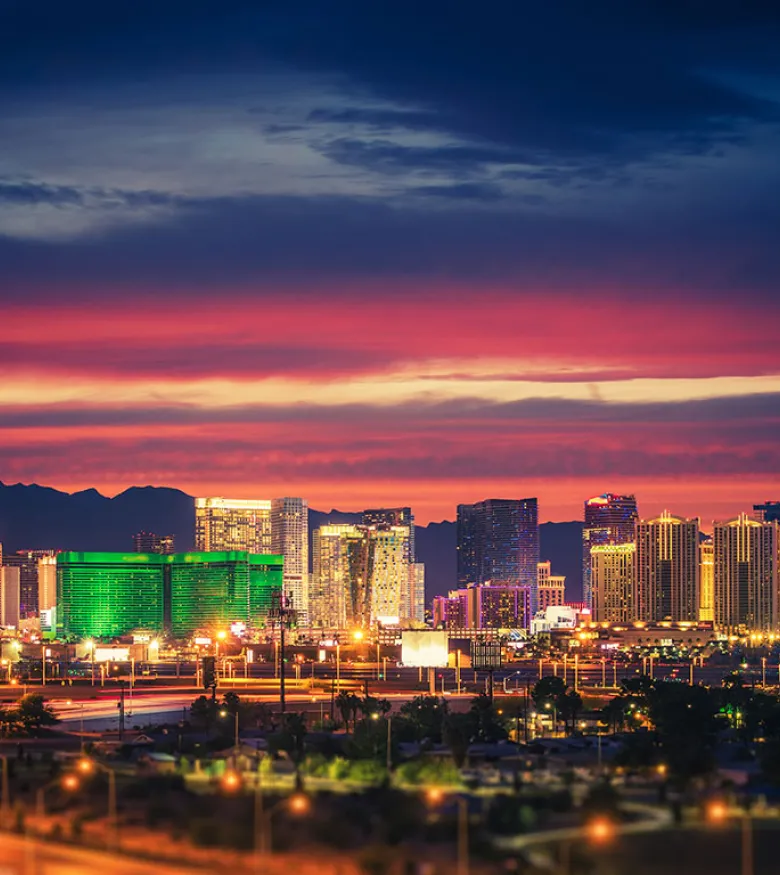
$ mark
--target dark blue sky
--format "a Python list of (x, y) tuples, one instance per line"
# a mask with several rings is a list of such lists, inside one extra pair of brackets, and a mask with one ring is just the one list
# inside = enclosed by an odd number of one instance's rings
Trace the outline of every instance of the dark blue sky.
[(348, 501), (415, 500), (440, 517), (455, 500), (549, 488), (554, 514), (576, 506), (588, 492), (621, 486), (653, 490), (653, 503), (686, 502), (685, 511), (730, 512), (777, 481), (780, 459), (774, 441), (780, 404), (780, 201), (780, 6), (771, 3), (679, 2), (178, 2), (0, 2), (0, 306), (6, 310), (1, 403), (0, 478), (119, 488), (138, 481), (221, 492), (283, 487)]

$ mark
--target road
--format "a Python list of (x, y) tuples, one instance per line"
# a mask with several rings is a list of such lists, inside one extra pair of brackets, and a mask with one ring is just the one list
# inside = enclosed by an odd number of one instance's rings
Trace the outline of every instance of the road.
[[(331, 690), (345, 689), (387, 698), (399, 704), (430, 689), (426, 670), (392, 665), (381, 666), (388, 674), (377, 679), (377, 664), (343, 661), (337, 670), (333, 662), (288, 665), (287, 702), (301, 711), (303, 704), (313, 716), (330, 713)], [(118, 729), (118, 678), (113, 677), (102, 686), (93, 686), (86, 680), (65, 684), (56, 681), (43, 688), (38, 684), (23, 687), (3, 685), (0, 689), (0, 699), (14, 699), (26, 691), (42, 691), (65, 725), (78, 730), (82, 723), (87, 730)], [(125, 690), (125, 727), (183, 718), (193, 699), (202, 693), (187, 665), (180, 665), (181, 678), (167, 672), (176, 666), (160, 663), (153, 670), (160, 670), (156, 677), (138, 673), (133, 691), (127, 678), (122, 678)], [(561, 660), (524, 660), (494, 672), (494, 692), (522, 695), (542, 676), (558, 675), (570, 685), (575, 684), (575, 662), (571, 658), (565, 663)], [(234, 666), (220, 682), (218, 694), (233, 690), (240, 695), (265, 700), (272, 707), (278, 707), (279, 687), (272, 663)], [(626, 663), (581, 659), (577, 666), (576, 684), (582, 692), (613, 694), (616, 682), (639, 675), (650, 667), (642, 662)], [(434, 679), (435, 692), (455, 701), (458, 697), (469, 698), (487, 689), (488, 672), (436, 668)], [(655, 678), (689, 682), (692, 672), (687, 664), (656, 664), (652, 667)], [(693, 680), (717, 686), (730, 669), (717, 664), (694, 667)], [(766, 670), (767, 683), (775, 684), (779, 672), (776, 665)], [(761, 670), (753, 680), (761, 684)]]
[(199, 870), (174, 867), (156, 862), (138, 861), (101, 852), (42, 842), (29, 838), (0, 834), (0, 875), (83, 875), (89, 871), (103, 875), (148, 875), (152, 871), (158, 875), (190, 875)]

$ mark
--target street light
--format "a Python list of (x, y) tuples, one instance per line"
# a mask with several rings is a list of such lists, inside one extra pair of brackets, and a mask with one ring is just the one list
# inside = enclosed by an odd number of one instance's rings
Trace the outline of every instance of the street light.
[[(311, 804), (309, 799), (305, 794), (298, 792), (282, 799), (269, 809), (265, 810), (258, 762), (258, 769), (256, 775), (254, 806), (254, 838), (256, 870), (261, 872), (263, 859), (266, 853), (272, 852), (271, 839), (271, 823), (273, 815), (282, 808), (286, 807), (297, 816), (303, 816), (310, 810)], [(239, 775), (233, 771), (229, 771), (222, 777), (222, 783), (225, 790), (229, 792), (235, 792), (241, 789), (242, 783)]]
[(557, 735), (557, 707), (549, 702), (546, 702), (544, 706), (546, 710), (553, 710), (553, 736)]
[(596, 844), (605, 844), (611, 841), (614, 835), (614, 828), (612, 822), (605, 818), (598, 818), (587, 824), (587, 833), (590, 840)]
[(91, 686), (94, 687), (95, 683), (95, 642), (91, 639), (87, 639), (84, 643), (87, 649), (90, 654), (91, 662)]
[(40, 819), (44, 818), (46, 814), (45, 805), (45, 794), (47, 790), (54, 786), (58, 785), (70, 793), (74, 792), (79, 788), (80, 784), (78, 777), (73, 774), (67, 774), (63, 777), (54, 779), (36, 790), (36, 816)]
[[(239, 744), (239, 712), (237, 708), (234, 717), (235, 724), (234, 727), (234, 760), (237, 755)], [(231, 715), (228, 710), (224, 709), (219, 712), (220, 717), (226, 718)]]
[(119, 826), (117, 814), (116, 785), (116, 776), (114, 770), (102, 763), (83, 756), (78, 762), (78, 770), (87, 775), (96, 770), (104, 772), (108, 777), (108, 810), (109, 832), (107, 842), (109, 846), (119, 847)]
[(2, 795), (0, 803), (0, 824), (4, 829), (8, 824), (8, 818), (10, 807), (9, 776), (9, 772), (8, 759), (6, 755), (0, 754), (0, 760), (2, 763)]
[[(462, 796), (454, 796), (458, 809), (457, 854), (457, 875), (469, 875), (468, 813), (468, 800)], [(440, 788), (432, 787), (426, 793), (428, 803), (433, 806), (439, 806), (444, 801), (444, 793)]]

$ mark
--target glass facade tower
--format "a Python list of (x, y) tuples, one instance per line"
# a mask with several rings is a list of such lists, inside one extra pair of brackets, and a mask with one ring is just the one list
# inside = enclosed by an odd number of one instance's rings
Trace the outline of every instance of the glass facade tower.
[(596, 546), (619, 545), (635, 542), (635, 528), (638, 518), (637, 503), (635, 495), (620, 495), (606, 493), (584, 501), (584, 514), (582, 568), (583, 574), (583, 601), (586, 607), (593, 609), (591, 549)]
[(481, 585), (527, 586), (535, 594), (539, 553), (538, 503), (536, 498), (522, 499), (490, 499), (470, 505), (459, 505), (457, 510), (458, 566), (458, 582), (460, 586)]

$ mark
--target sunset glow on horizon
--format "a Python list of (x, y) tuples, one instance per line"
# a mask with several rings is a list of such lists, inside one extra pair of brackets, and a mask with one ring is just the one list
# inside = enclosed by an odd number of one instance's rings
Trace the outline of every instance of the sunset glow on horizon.
[(672, 11), (631, 12), (619, 20), (606, 12), (506, 7), (500, 16), (396, 8), (390, 17), (352, 2), (324, 17), (317, 3), (275, 12), (238, 1), (223, 18), (173, 1), (160, 10), (141, 2), (123, 16), (46, 3), (53, 44), (18, 3), (0, 15), (0, 480), (117, 493), (132, 485), (168, 485), (194, 493), (245, 497), (301, 494), (317, 509), (411, 504), (420, 523), (454, 518), (456, 504), (491, 497), (538, 496), (544, 520), (580, 519), (585, 498), (606, 491), (637, 493), (641, 513), (700, 515), (704, 525), (780, 495), (780, 277), (779, 140), (780, 94), (770, 29), (761, 21), (740, 23), (742, 53), (730, 41), (735, 22), (714, 10), (705, 40)]

